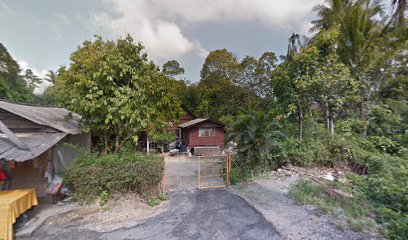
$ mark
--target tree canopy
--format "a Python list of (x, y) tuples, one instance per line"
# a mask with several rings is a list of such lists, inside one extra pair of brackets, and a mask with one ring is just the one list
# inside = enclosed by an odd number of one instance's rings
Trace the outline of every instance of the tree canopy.
[(81, 115), (83, 126), (89, 131), (103, 140), (105, 151), (118, 151), (127, 140), (137, 140), (141, 131), (151, 132), (167, 127), (167, 122), (177, 116), (181, 112), (180, 103), (170, 81), (159, 69), (155, 64), (147, 59), (147, 54), (143, 52), (143, 45), (135, 44), (130, 36), (114, 41), (106, 41), (99, 37), (92, 41), (85, 41), (80, 48), (71, 55), (71, 63), (69, 67), (60, 69), (56, 81), (56, 90), (59, 101), (69, 109)]

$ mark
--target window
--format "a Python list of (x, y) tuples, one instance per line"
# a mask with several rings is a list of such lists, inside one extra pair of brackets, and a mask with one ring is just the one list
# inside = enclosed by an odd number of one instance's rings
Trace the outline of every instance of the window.
[(215, 136), (215, 128), (200, 128), (199, 131), (199, 137), (206, 137)]

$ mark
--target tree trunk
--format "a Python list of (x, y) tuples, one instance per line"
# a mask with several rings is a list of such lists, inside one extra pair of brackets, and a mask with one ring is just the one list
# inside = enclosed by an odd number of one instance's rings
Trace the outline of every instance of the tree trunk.
[(363, 100), (360, 105), (360, 118), (363, 122), (364, 126), (364, 136), (367, 136), (368, 127), (366, 123), (367, 117), (367, 109), (366, 105)]
[(149, 156), (150, 150), (149, 142), (149, 138), (147, 135), (146, 139), (147, 137), (147, 153)]
[(326, 126), (328, 131), (330, 131), (330, 116), (329, 109), (329, 105), (326, 101), (325, 106), (325, 112)]
[(104, 139), (104, 144), (105, 146), (104, 153), (107, 154), (109, 153), (109, 136), (108, 138), (107, 134), (105, 134)]
[(302, 142), (303, 136), (303, 112), (302, 108), (298, 105), (298, 138), (299, 142)]
[(115, 148), (114, 152), (117, 153), (120, 149), (119, 137), (117, 136), (116, 135), (115, 144)]
[(331, 116), (329, 120), (330, 126), (330, 135), (333, 136), (334, 134), (334, 121), (332, 117)]

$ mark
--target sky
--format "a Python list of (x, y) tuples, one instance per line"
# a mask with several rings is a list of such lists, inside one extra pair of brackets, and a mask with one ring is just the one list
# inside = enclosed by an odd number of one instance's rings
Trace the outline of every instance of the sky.
[(186, 69), (185, 78), (193, 82), (199, 81), (200, 70), (207, 54), (213, 50), (225, 48), (232, 52), (240, 59), (247, 55), (258, 57), (266, 51), (272, 51), (278, 54), (286, 54), (288, 39), (293, 32), (304, 34), (308, 32), (311, 20), (315, 18), (312, 7), (323, 2), (323, 0), (178, 0), (37, 0), (0, 0), (0, 41), (20, 64), (23, 69), (31, 68), (35, 74), (43, 78), (48, 70), (55, 70), (62, 65), (70, 65), (69, 57), (83, 41), (93, 39), (94, 35), (99, 35), (106, 39), (112, 40), (130, 34), (136, 42), (142, 42), (150, 59), (160, 65), (169, 60), (177, 60)]

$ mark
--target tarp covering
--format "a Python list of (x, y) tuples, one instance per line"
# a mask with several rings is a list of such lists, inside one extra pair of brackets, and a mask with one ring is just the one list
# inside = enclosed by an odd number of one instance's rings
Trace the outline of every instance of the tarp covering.
[(21, 133), (19, 134), (15, 134), (18, 139), (25, 143), (29, 150), (21, 149), (12, 143), (4, 134), (0, 134), (0, 159), (9, 160), (13, 160), (17, 162), (21, 162), (32, 159), (40, 155), (52, 147), (65, 137), (69, 133)]
[(9, 240), (13, 240), (13, 224), (20, 215), (32, 207), (38, 204), (36, 193), (34, 189), (19, 189), (17, 190), (0, 191), (0, 239)]

